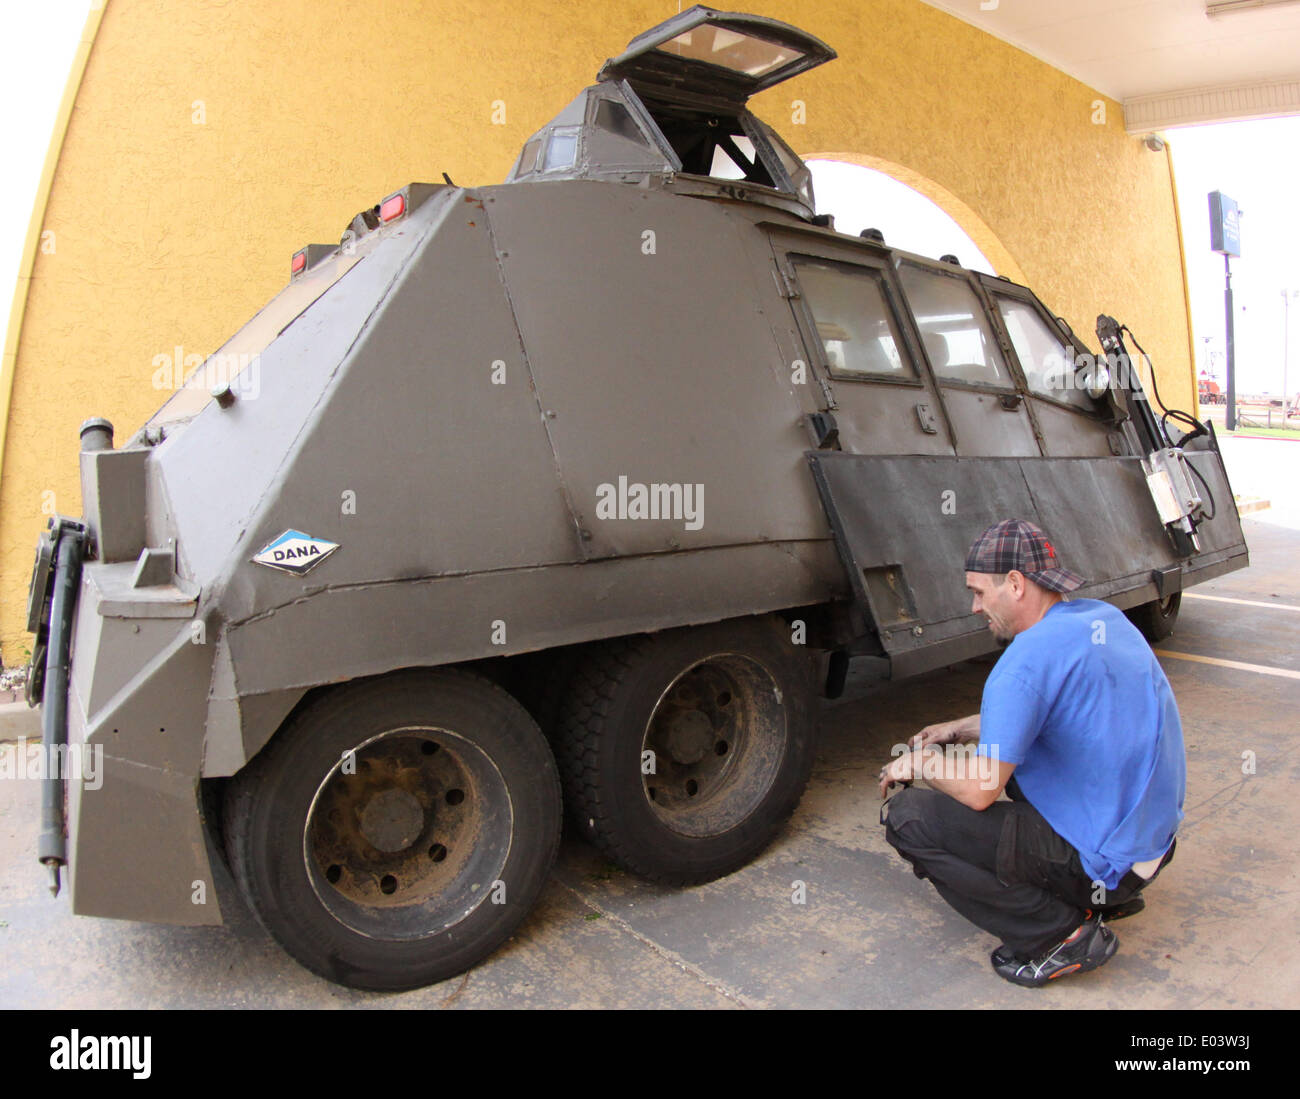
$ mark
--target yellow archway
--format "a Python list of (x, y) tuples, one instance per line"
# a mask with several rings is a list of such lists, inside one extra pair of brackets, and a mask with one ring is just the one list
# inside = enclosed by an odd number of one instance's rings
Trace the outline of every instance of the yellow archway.
[(883, 173), (923, 195), (951, 217), (970, 238), (999, 273), (1018, 283), (1027, 284), (1026, 274), (1012, 255), (982, 218), (967, 204), (951, 191), (913, 169), (877, 156), (847, 152), (815, 152), (804, 155), (805, 160), (833, 160), (866, 168)]
[[(0, 642), (11, 664), (27, 646), (25, 598), (33, 543), (51, 513), (81, 514), (76, 430), (89, 415), (107, 416), (126, 438), (166, 397), (154, 387), (156, 356), (211, 352), (283, 286), (289, 256), (309, 240), (334, 240), (356, 211), (413, 180), (439, 180), (445, 170), (460, 184), (494, 183), (504, 177), (526, 138), (562, 107), (625, 42), (673, 12), (659, 0), (514, 5), (510, 19), (450, 0), (388, 5), (381, 21), (362, 0), (279, 0), (272, 4), (201, 0), (169, 5), (105, 0), (92, 6), (34, 210), (0, 373)], [(999, 272), (1030, 286), (1082, 333), (1103, 306), (1135, 319), (1161, 370), (1162, 389), (1175, 404), (1195, 402), (1182, 263), (1170, 166), (1124, 130), (1121, 105), (1048, 65), (920, 0), (874, 0), (869, 12), (847, 0), (759, 0), (744, 7), (802, 26), (837, 48), (840, 60), (755, 96), (751, 107), (797, 150), (884, 172), (935, 202), (964, 230)], [(47, 231), (58, 252), (36, 247)], [(228, 74), (248, 71), (257, 79), (231, 81)]]

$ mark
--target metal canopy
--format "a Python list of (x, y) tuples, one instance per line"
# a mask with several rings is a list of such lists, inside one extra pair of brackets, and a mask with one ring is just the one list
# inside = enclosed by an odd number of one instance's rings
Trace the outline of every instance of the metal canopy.
[(600, 81), (624, 79), (639, 89), (706, 96), (742, 103), (750, 96), (837, 57), (835, 51), (819, 39), (795, 27), (776, 20), (747, 14), (723, 12), (697, 5), (634, 38), (624, 53), (606, 62), (597, 76)]

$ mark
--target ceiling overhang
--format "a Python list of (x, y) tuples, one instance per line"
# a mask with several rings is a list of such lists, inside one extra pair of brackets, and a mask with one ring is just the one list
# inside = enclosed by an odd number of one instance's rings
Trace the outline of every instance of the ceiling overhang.
[(1141, 134), (1175, 126), (1300, 114), (1300, 0), (922, 0), (1026, 52), (1123, 104), (1127, 130)]

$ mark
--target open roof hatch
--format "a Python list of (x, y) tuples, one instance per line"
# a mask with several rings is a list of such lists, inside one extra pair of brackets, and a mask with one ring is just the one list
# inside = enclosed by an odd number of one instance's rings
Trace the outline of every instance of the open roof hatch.
[(706, 97), (742, 105), (750, 96), (836, 57), (835, 51), (819, 39), (791, 25), (776, 20), (742, 13), (720, 12), (698, 4), (634, 38), (624, 53), (605, 62), (598, 75), (598, 81), (626, 80), (636, 89), (675, 99)]

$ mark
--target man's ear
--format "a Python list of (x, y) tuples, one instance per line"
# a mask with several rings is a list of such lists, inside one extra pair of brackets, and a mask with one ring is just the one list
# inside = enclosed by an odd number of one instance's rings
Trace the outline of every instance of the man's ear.
[(1019, 599), (1023, 597), (1027, 589), (1027, 580), (1023, 573), (1017, 570), (1010, 570), (1007, 575), (1006, 582), (1011, 585), (1013, 597)]

